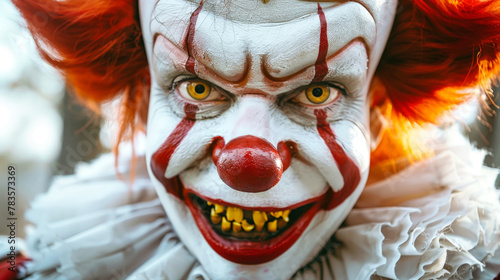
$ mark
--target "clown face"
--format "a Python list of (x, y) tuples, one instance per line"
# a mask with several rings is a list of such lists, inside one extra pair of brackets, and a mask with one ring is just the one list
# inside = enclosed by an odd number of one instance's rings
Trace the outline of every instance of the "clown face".
[(140, 15), (152, 78), (147, 134), (147, 157), (151, 178), (166, 211), (182, 241), (214, 279), (249, 279), (253, 278), (286, 279), (315, 256), (340, 225), (358, 198), (365, 184), (369, 166), (369, 85), (388, 36), (398, 0), (369, 0), (316, 2), (293, 0), (272, 0), (265, 4), (261, 0), (205, 1), (167, 0), (140, 0)]

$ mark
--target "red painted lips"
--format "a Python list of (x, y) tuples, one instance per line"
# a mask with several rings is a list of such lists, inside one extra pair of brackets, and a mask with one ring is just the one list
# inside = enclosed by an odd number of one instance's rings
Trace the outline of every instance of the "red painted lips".
[[(325, 196), (319, 197), (313, 200), (305, 201), (286, 209), (266, 208), (251, 209), (251, 210), (271, 212), (272, 211), (279, 211), (296, 209), (303, 206), (303, 213), (290, 222), (290, 225), (278, 235), (267, 240), (259, 241), (252, 241), (222, 236), (215, 231), (212, 225), (198, 204), (193, 201), (194, 196), (202, 197), (185, 189), (184, 192), (185, 202), (190, 210), (197, 225), (208, 244), (221, 256), (232, 262), (243, 264), (259, 264), (269, 262), (282, 254), (286, 251), (300, 238), (312, 219), (319, 210), (323, 204), (322, 201)], [(219, 200), (215, 200), (215, 203), (224, 203)], [(228, 204), (224, 204), (228, 206), (235, 206)]]

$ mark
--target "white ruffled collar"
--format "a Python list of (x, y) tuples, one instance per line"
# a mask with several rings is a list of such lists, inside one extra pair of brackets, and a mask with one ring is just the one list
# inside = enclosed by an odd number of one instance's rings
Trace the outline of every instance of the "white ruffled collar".
[[(294, 279), (447, 279), (455, 277), (466, 279), (493, 279), (500, 270), (500, 252), (493, 257), (500, 245), (500, 208), (494, 182), (498, 171), (481, 167), (483, 153), (473, 149), (462, 137), (448, 133), (445, 146), (434, 158), (417, 163), (397, 174), (367, 187), (342, 227), (314, 260), (295, 274)], [(148, 178), (143, 158), (139, 158), (137, 177), (132, 187), (115, 178), (112, 155), (104, 155), (92, 164), (80, 166), (76, 175), (57, 179), (49, 191), (35, 200), (26, 217), (35, 224), (28, 234), (28, 245), (33, 262), (27, 265), (28, 279), (208, 279), (208, 275), (178, 239), (159, 202)], [(127, 157), (122, 157), (121, 172), (126, 171)]]

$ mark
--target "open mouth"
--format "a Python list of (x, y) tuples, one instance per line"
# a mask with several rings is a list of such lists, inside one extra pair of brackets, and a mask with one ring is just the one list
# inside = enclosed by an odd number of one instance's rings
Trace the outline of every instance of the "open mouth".
[(206, 198), (202, 195), (184, 187), (178, 175), (171, 179), (161, 181), (167, 191), (184, 202), (189, 209), (201, 234), (214, 251), (227, 260), (241, 264), (259, 264), (268, 262), (276, 258), (293, 246), (302, 235), (313, 218), (321, 210), (331, 210), (345, 201), (353, 192), (354, 188), (344, 188), (336, 193), (327, 185), (327, 191), (323, 195), (283, 208), (259, 207), (250, 208), (225, 202), (219, 199)]
[(305, 205), (292, 210), (292, 209), (273, 211), (248, 210), (233, 206), (228, 206), (207, 201), (195, 195), (192, 195), (192, 200), (197, 209), (205, 218), (211, 222), (212, 229), (218, 234), (224, 237), (237, 240), (254, 241), (264, 241), (276, 237), (286, 230), (291, 225), (304, 213), (313, 205), (311, 204)]
[(310, 222), (321, 207), (320, 201), (322, 197), (291, 206), (285, 209), (271, 208), (248, 208), (229, 204), (219, 200), (215, 201), (204, 197), (184, 188), (184, 200), (191, 212), (200, 231), (208, 243), (218, 254), (232, 262), (243, 264), (258, 264), (270, 261), (282, 254), (287, 250), (300, 238)]

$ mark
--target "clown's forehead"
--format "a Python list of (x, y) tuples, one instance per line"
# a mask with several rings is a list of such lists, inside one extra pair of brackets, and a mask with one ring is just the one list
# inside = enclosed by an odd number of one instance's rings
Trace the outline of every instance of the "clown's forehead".
[[(266, 79), (276, 81), (288, 81), (293, 78), (299, 83), (308, 84), (314, 77), (314, 66), (318, 61), (318, 55), (322, 47), (326, 50), (326, 61), (337, 59), (336, 69), (328, 69), (346, 76), (346, 83), (361, 84), (365, 78), (371, 53), (376, 43), (376, 36), (386, 1), (367, 0), (363, 1), (342, 1), (320, 2), (291, 0), (271, 0), (266, 4), (259, 0), (234, 0), (230, 1), (212, 0), (196, 1), (174, 0), (159, 0), (154, 7), (149, 28), (153, 38), (163, 37), (155, 43), (161, 42), (160, 50), (154, 50), (158, 58), (167, 53), (169, 61), (164, 64), (178, 65), (185, 55), (194, 57), (201, 77), (238, 83), (244, 80), (259, 84)], [(327, 39), (327, 46), (321, 40), (321, 35)], [(181, 52), (176, 58), (170, 54)], [(350, 54), (346, 50), (351, 49)]]
[[(317, 5), (315, 1), (281, 0), (249, 0), (206, 0), (202, 2), (205, 9), (217, 15), (224, 17), (233, 22), (250, 23), (283, 23), (292, 21), (311, 14), (315, 14), (317, 10)], [(330, 7), (338, 5), (342, 2), (347, 1), (332, 1), (323, 3), (323, 7)], [(184, 2), (196, 5), (200, 5), (201, 1), (194, 1), (184, 0)]]

